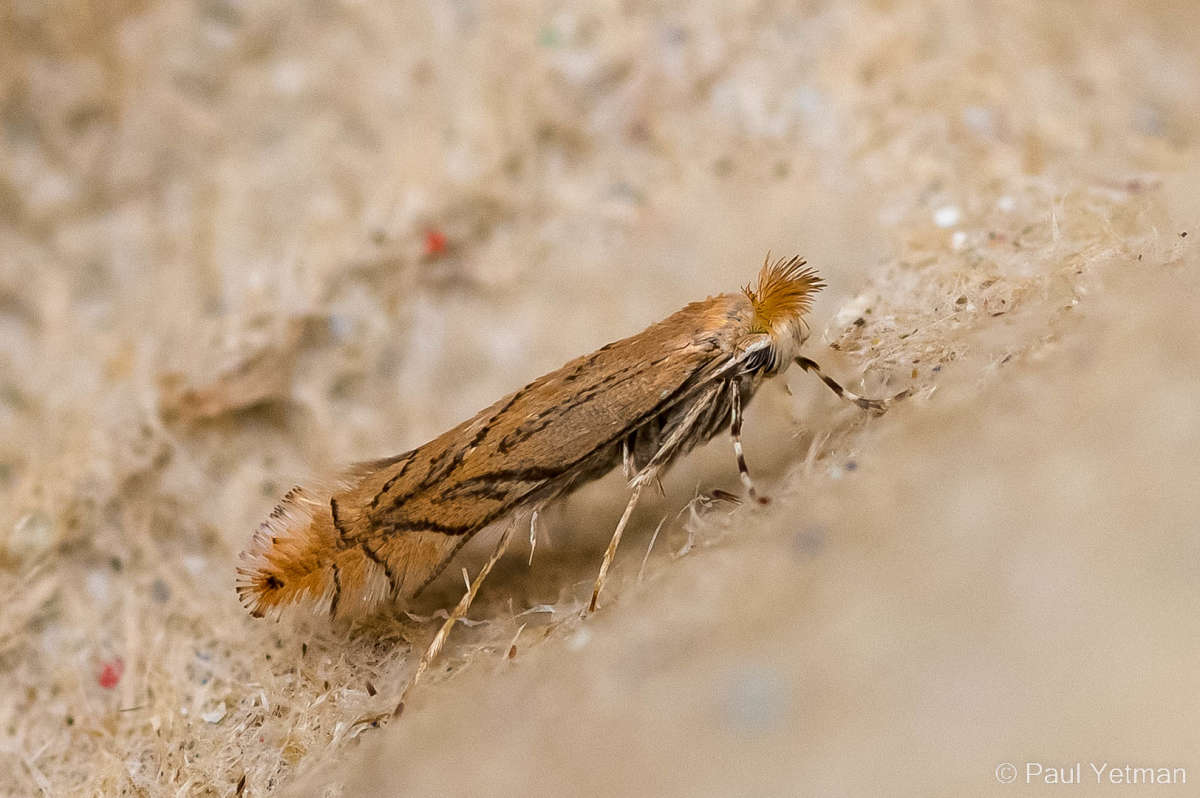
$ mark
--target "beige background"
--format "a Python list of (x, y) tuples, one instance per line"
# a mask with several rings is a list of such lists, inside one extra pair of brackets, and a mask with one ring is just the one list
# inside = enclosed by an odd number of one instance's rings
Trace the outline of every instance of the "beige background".
[[(40, 3), (15, 0), (0, 7), (0, 748), (0, 795), (80, 795), (387, 794), (947, 795), (1191, 794), (1199, 780), (1200, 538), (1197, 534), (1200, 214), (1200, 7), (1188, 2), (837, 2), (667, 5), (627, 3)], [(582, 623), (577, 614), (624, 500), (620, 478), (605, 479), (547, 515), (532, 568), (516, 545), (401, 718), (382, 727), (362, 721), (389, 709), (460, 582), (451, 573), (414, 613), (333, 626), (299, 613), (275, 624), (247, 618), (232, 591), (236, 553), (291, 482), (418, 444), (535, 376), (708, 294), (736, 289), (752, 277), (766, 252), (804, 254), (830, 284), (815, 308), (809, 354), (856, 391), (880, 395), (913, 386), (916, 397), (878, 419), (865, 417), (798, 372), (762, 391), (747, 417), (747, 457), (773, 504), (680, 512), (698, 492), (739, 486), (728, 442), (720, 438), (679, 465), (633, 520), (601, 613)], [(1090, 763), (1187, 769), (1185, 785), (1096, 787)], [(1088, 785), (1025, 784), (1027, 762), (1081, 767)], [(449, 570), (475, 569), (493, 531)], [(995, 768), (1018, 764), (1017, 784), (998, 784)]]

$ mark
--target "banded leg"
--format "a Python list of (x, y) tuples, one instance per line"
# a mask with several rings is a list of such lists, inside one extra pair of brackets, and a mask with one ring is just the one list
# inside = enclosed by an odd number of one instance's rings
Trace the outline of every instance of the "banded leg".
[(490, 558), (469, 585), (468, 589), (437, 633), (419, 663), (413, 676), (403, 691), (397, 713), (401, 710), (408, 693), (417, 683), (441, 651), (454, 624), (465, 616), (483, 582), (495, 564), (505, 552), (513, 536), (516, 526), (515, 521), (507, 526)]
[(769, 498), (758, 494), (751, 478), (745, 461), (741, 439), (742, 413), (740, 382), (735, 379), (729, 382), (730, 390), (731, 418), (731, 435), (740, 477), (751, 499), (761, 504), (769, 503)]
[(598, 597), (605, 583), (608, 571), (611, 565), (625, 528), (647, 480), (634, 480), (631, 496), (603, 558), (599, 572), (595, 582), (587, 613), (595, 612), (598, 605)]
[(888, 399), (872, 399), (862, 397), (846, 389), (822, 371), (819, 365), (813, 360), (803, 357), (797, 357), (794, 362), (805, 370), (812, 372), (840, 397), (855, 404), (864, 409), (885, 412), (891, 403), (902, 399), (910, 395), (912, 389), (907, 389)]

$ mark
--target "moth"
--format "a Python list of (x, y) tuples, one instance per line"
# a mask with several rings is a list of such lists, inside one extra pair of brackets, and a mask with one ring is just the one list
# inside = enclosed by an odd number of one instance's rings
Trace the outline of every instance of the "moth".
[(677, 458), (729, 428), (740, 477), (751, 500), (763, 502), (748, 473), (740, 439), (743, 411), (763, 381), (781, 374), (793, 363), (816, 375), (839, 396), (865, 409), (881, 411), (906, 392), (886, 400), (864, 398), (845, 389), (799, 352), (810, 332), (805, 320), (815, 295), (825, 284), (799, 257), (771, 262), (768, 256), (754, 285), (695, 302), (639, 333), (607, 345), (537, 379), (422, 446), (399, 455), (351, 466), (331, 484), (292, 488), (254, 534), (238, 571), (237, 592), (251, 615), (262, 616), (294, 603), (306, 603), (333, 616), (363, 612), (416, 597), (447, 565), (468, 539), (497, 522), (508, 521), (495, 549), (437, 635), (418, 668), (417, 677), (436, 656), (455, 621), (463, 617), (484, 579), (510, 544), (518, 517), (531, 516), (531, 542), (538, 512), (547, 503), (621, 466), (629, 482), (631, 494), (601, 563), (588, 610), (594, 611), (622, 535), (645, 486), (655, 481)]

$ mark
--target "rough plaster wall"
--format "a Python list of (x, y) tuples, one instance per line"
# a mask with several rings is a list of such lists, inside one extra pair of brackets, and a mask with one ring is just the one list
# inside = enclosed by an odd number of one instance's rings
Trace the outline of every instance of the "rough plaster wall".
[[(996, 784), (997, 764), (1098, 762), (1183, 767), (1197, 780), (1196, 485), (1200, 63), (1190, 37), (1200, 18), (1194, 3), (991, 2), (716, 4), (683, 10), (638, 3), (561, 4), (11, 3), (0, 10), (0, 552), (0, 794), (206, 794), (263, 794), (287, 785), (304, 794), (545, 793), (1020, 795), (1039, 788)], [(805, 254), (831, 285), (816, 306), (811, 355), (854, 388), (874, 395), (914, 386), (913, 400), (869, 419), (799, 373), (758, 397), (748, 416), (746, 452), (773, 505), (678, 513), (698, 491), (738, 486), (727, 441), (697, 452), (635, 516), (600, 615), (576, 619), (625, 494), (618, 478), (590, 487), (548, 516), (532, 568), (519, 548), (500, 565), (437, 670), (396, 722), (378, 728), (437, 621), (421, 620), (457, 599), (452, 573), (414, 614), (335, 627), (299, 616), (274, 625), (246, 618), (231, 590), (236, 553), (291, 480), (416, 445), (529, 379), (704, 295), (741, 286), (768, 251)], [(488, 538), (461, 560), (473, 571)]]

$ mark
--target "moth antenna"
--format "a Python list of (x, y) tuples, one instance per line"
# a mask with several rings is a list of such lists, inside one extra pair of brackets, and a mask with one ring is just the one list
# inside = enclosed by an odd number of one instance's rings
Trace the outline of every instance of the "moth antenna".
[(805, 370), (813, 373), (824, 382), (824, 384), (840, 397), (864, 409), (872, 410), (880, 413), (885, 412), (892, 403), (908, 397), (911, 393), (911, 389), (907, 389), (887, 399), (875, 399), (862, 397), (842, 387), (837, 381), (825, 374), (816, 362), (806, 357), (796, 357), (795, 363)]

